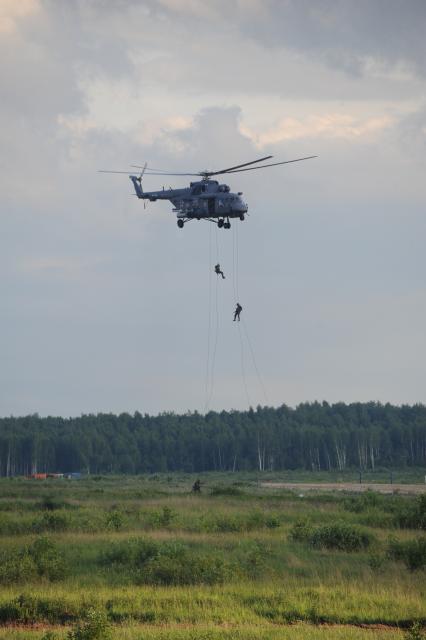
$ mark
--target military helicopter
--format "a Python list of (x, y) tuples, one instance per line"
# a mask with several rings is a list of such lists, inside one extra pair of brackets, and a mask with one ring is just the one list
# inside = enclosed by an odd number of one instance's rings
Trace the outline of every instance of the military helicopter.
[[(257, 166), (249, 166), (274, 158), (270, 155), (256, 160), (216, 171), (203, 170), (197, 173), (176, 173), (147, 168), (147, 163), (143, 166), (135, 165), (131, 166), (142, 170), (139, 175), (133, 175), (128, 172), (122, 171), (99, 170), (104, 173), (124, 173), (128, 175), (134, 186), (136, 196), (140, 199), (148, 200), (152, 202), (159, 200), (168, 200), (173, 204), (177, 219), (178, 228), (183, 228), (185, 223), (194, 220), (205, 220), (215, 223), (220, 228), (230, 229), (231, 225), (230, 219), (235, 218), (243, 221), (248, 210), (248, 206), (242, 199), (242, 192), (231, 193), (230, 187), (211, 178), (219, 175), (230, 174), (270, 167), (314, 158), (318, 156), (312, 156)], [(143, 191), (142, 186), (143, 175), (170, 176), (201, 177), (201, 180), (190, 182), (190, 187), (179, 189), (164, 189), (157, 191)]]

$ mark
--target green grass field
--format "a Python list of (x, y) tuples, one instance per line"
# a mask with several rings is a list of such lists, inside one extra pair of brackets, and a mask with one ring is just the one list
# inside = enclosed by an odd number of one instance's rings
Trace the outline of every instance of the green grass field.
[[(93, 640), (111, 638), (154, 640), (284, 639), (407, 638), (413, 623), (426, 623), (426, 545), (424, 538), (426, 499), (400, 495), (328, 493), (273, 490), (260, 487), (258, 474), (235, 474), (208, 474), (202, 477), (202, 494), (190, 492), (195, 477), (185, 474), (132, 477), (93, 477), (76, 481), (5, 479), (0, 482), (0, 639), (39, 640)], [(421, 482), (424, 474), (421, 469), (398, 477), (400, 483)], [(296, 481), (297, 473), (262, 475), (261, 480)], [(309, 476), (305, 473), (298, 478), (303, 481), (339, 481), (335, 475)], [(373, 480), (388, 482), (386, 472)], [(342, 478), (346, 482), (355, 480), (353, 473)]]

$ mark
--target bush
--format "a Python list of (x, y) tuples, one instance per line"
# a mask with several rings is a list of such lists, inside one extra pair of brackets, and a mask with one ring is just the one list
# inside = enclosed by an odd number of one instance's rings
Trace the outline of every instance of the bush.
[(255, 510), (248, 514), (226, 515), (218, 515), (205, 519), (202, 524), (203, 530), (221, 533), (231, 533), (255, 530), (265, 528), (276, 528), (282, 526), (278, 515), (265, 513), (259, 510)]
[(321, 526), (314, 530), (309, 541), (314, 548), (336, 549), (349, 552), (358, 551), (369, 547), (373, 537), (367, 532), (358, 527), (343, 523), (334, 523), (336, 524)]
[(296, 541), (305, 542), (309, 544), (314, 548), (319, 549), (323, 548), (328, 549), (335, 549), (348, 552), (358, 551), (369, 547), (373, 538), (368, 532), (358, 527), (344, 523), (337, 523), (316, 527), (312, 527), (307, 521), (299, 521), (294, 524), (289, 535), (291, 540)]
[(29, 554), (33, 560), (37, 569), (38, 575), (45, 577), (51, 581), (56, 581), (64, 578), (66, 573), (66, 568), (64, 560), (58, 549), (56, 544), (46, 536), (37, 539), (29, 548)]
[(297, 520), (290, 530), (289, 535), (290, 540), (298, 542), (308, 542), (312, 535), (313, 531), (313, 527), (305, 520)]
[(64, 624), (77, 617), (77, 611), (73, 609), (69, 602), (65, 602), (61, 600), (37, 598), (27, 594), (21, 594), (16, 599), (0, 604), (0, 623), (4, 625), (12, 623), (29, 624), (40, 622), (54, 624)]
[(57, 634), (51, 631), (47, 631), (41, 638), (40, 640), (59, 640)]
[(377, 493), (373, 491), (369, 490), (359, 495), (346, 497), (343, 503), (345, 510), (356, 513), (360, 513), (367, 510), (378, 507), (383, 502), (383, 498)]
[(416, 539), (403, 542), (401, 542), (395, 539), (390, 539), (388, 545), (387, 554), (389, 558), (399, 561), (403, 561), (408, 569), (411, 571), (423, 569), (426, 565), (426, 537)]
[(172, 585), (201, 583), (206, 584), (212, 584), (223, 582), (228, 573), (229, 566), (216, 556), (208, 555), (193, 555), (186, 546), (178, 542), (157, 543), (146, 539), (134, 539), (124, 542), (114, 543), (105, 551), (101, 554), (99, 562), (104, 565), (126, 569), (134, 582), (140, 584)]
[(411, 626), (406, 632), (405, 635), (405, 639), (408, 640), (424, 640), (426, 639), (426, 635), (423, 630), (422, 625), (418, 622), (414, 622)]
[(235, 517), (227, 516), (218, 516), (213, 522), (211, 528), (215, 531), (221, 533), (238, 532), (244, 530), (244, 526), (243, 522)]
[(206, 556), (191, 556), (185, 552), (180, 556), (162, 554), (150, 560), (146, 565), (144, 569), (139, 575), (139, 582), (157, 585), (170, 585), (213, 584), (224, 582), (227, 572), (228, 567), (216, 557)]
[(83, 620), (78, 622), (73, 629), (68, 632), (67, 636), (68, 640), (108, 640), (111, 636), (111, 627), (105, 612), (90, 608), (87, 612)]
[(125, 520), (123, 515), (120, 511), (114, 510), (112, 512), (107, 514), (106, 519), (106, 528), (117, 531), (122, 529), (125, 523)]
[(37, 576), (37, 568), (27, 549), (22, 550), (9, 553), (2, 553), (0, 557), (0, 583), (8, 585), (18, 583), (30, 581)]
[(151, 527), (156, 528), (166, 528), (170, 527), (174, 520), (176, 520), (177, 516), (178, 515), (176, 511), (165, 505), (161, 510), (154, 510), (148, 513), (148, 523)]
[(102, 552), (99, 558), (99, 563), (108, 566), (114, 565), (129, 566), (133, 567), (144, 564), (150, 557), (155, 557), (158, 553), (158, 546), (155, 542), (141, 538), (131, 538), (131, 539), (110, 544), (108, 548)]
[(38, 519), (34, 521), (32, 527), (34, 532), (38, 533), (49, 532), (61, 532), (67, 530), (69, 526), (69, 522), (67, 516), (63, 514), (55, 512), (47, 511)]
[(384, 556), (377, 553), (371, 553), (368, 558), (368, 563), (371, 570), (375, 573), (380, 572), (383, 567), (385, 561), (385, 557)]
[(395, 523), (402, 528), (408, 528), (426, 530), (426, 494), (417, 497), (415, 501), (410, 504), (399, 512), (395, 514)]
[(33, 544), (14, 551), (5, 553), (0, 556), (0, 583), (9, 584), (31, 581), (38, 576), (44, 577), (51, 581), (60, 580), (65, 576), (66, 570), (64, 561), (55, 544), (46, 537), (43, 537), (36, 540)]

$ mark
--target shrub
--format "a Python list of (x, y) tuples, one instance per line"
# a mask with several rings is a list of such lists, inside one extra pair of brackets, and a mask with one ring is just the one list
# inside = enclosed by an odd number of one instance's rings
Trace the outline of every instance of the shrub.
[(139, 575), (139, 582), (157, 585), (169, 585), (214, 584), (223, 582), (227, 574), (228, 567), (216, 557), (206, 556), (189, 556), (186, 551), (182, 556), (161, 554), (156, 557), (149, 560), (144, 569)]
[(423, 630), (422, 625), (418, 622), (414, 622), (411, 626), (405, 633), (405, 639), (408, 640), (424, 640), (426, 639), (426, 635)]
[(68, 632), (67, 636), (68, 640), (108, 640), (111, 636), (111, 627), (105, 612), (90, 608), (87, 612), (83, 620), (78, 622), (73, 629)]
[(315, 548), (337, 549), (343, 551), (352, 552), (368, 548), (372, 540), (372, 536), (367, 532), (358, 527), (344, 523), (336, 523), (334, 524), (322, 526), (315, 528), (309, 540), (310, 544)]
[(385, 557), (383, 555), (376, 553), (371, 553), (368, 558), (368, 563), (371, 570), (376, 573), (380, 571), (383, 567), (385, 561)]
[(272, 514), (265, 517), (265, 525), (266, 527), (271, 529), (278, 528), (282, 525), (281, 524), (279, 517), (276, 515)]
[(5, 602), (0, 605), (0, 624), (6, 624), (11, 623), (32, 624), (37, 622), (41, 622), (53, 624), (64, 624), (77, 617), (77, 612), (70, 604), (59, 599), (47, 599), (36, 597), (23, 593), (13, 600)]
[(47, 631), (41, 638), (40, 640), (58, 640), (58, 638), (57, 634), (51, 631)]
[(382, 501), (382, 497), (376, 492), (369, 490), (359, 495), (346, 497), (343, 503), (343, 505), (346, 510), (356, 513), (360, 513), (369, 509), (374, 508), (380, 505)]
[(266, 513), (262, 511), (256, 511), (251, 513), (248, 517), (246, 522), (246, 526), (247, 530), (257, 529), (262, 528), (277, 528), (281, 526), (281, 522), (277, 514)]
[(34, 532), (38, 533), (49, 532), (59, 532), (64, 531), (68, 528), (69, 524), (68, 517), (64, 514), (53, 512), (47, 511), (38, 519), (34, 521), (32, 527)]
[(305, 542), (309, 541), (313, 532), (313, 527), (305, 520), (297, 520), (290, 530), (289, 535), (290, 540), (298, 542)]
[(99, 563), (108, 566), (112, 565), (133, 566), (143, 565), (147, 560), (158, 554), (158, 546), (155, 542), (141, 538), (131, 538), (131, 539), (110, 544), (108, 548), (102, 552), (99, 558)]
[(185, 584), (211, 584), (222, 582), (228, 574), (229, 566), (216, 556), (210, 555), (192, 555), (188, 548), (179, 542), (158, 543), (144, 539), (134, 539), (129, 541), (115, 543), (102, 553), (99, 560), (101, 564), (111, 566), (120, 566), (127, 570), (133, 581), (138, 584), (174, 585)]
[(169, 507), (165, 506), (160, 510), (154, 510), (148, 513), (148, 523), (151, 527), (158, 528), (166, 528), (170, 527), (172, 523), (177, 517), (177, 512)]
[(27, 549), (22, 550), (9, 553), (3, 553), (0, 557), (0, 583), (5, 584), (12, 584), (29, 581), (36, 577), (37, 573), (37, 568)]
[(395, 524), (403, 528), (408, 528), (426, 530), (426, 494), (417, 497), (416, 500), (395, 514)]
[(0, 555), (0, 582), (4, 584), (10, 584), (29, 581), (38, 576), (42, 576), (52, 581), (59, 580), (63, 578), (66, 572), (65, 563), (55, 544), (46, 537), (43, 537), (36, 540), (32, 545)]
[(29, 553), (35, 564), (39, 576), (43, 576), (52, 581), (56, 581), (62, 579), (66, 573), (66, 568), (64, 560), (58, 549), (56, 544), (46, 536), (44, 536), (37, 539), (29, 548)]
[(245, 544), (243, 548), (245, 555), (242, 560), (242, 565), (250, 577), (257, 577), (265, 568), (265, 561), (267, 553), (267, 549), (265, 549), (265, 545), (259, 542), (250, 540)]
[(399, 561), (403, 561), (408, 569), (411, 571), (422, 569), (426, 566), (426, 537), (401, 542), (395, 539), (390, 539), (388, 545), (387, 554), (389, 558)]
[(319, 549), (323, 548), (328, 549), (335, 549), (350, 552), (357, 551), (368, 548), (373, 538), (369, 533), (358, 527), (344, 523), (336, 523), (329, 525), (314, 527), (305, 521), (298, 521), (293, 525), (289, 535), (291, 540), (310, 544), (314, 548)]
[(107, 514), (106, 519), (106, 528), (118, 531), (122, 529), (124, 525), (124, 517), (122, 513), (116, 510), (111, 511), (113, 512)]
[(220, 533), (237, 532), (244, 530), (243, 523), (235, 517), (227, 516), (218, 516), (215, 520), (212, 529)]

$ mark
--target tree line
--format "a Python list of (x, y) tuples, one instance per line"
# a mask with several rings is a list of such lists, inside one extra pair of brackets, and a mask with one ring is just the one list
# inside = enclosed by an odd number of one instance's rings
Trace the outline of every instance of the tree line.
[(284, 405), (277, 408), (259, 407), (245, 411), (211, 411), (204, 415), (194, 412), (184, 414), (164, 413), (155, 416), (123, 413), (119, 415), (100, 413), (71, 418), (30, 416), (0, 418), (0, 476), (28, 475), (32, 473), (81, 471), (92, 473), (143, 473), (183, 471), (188, 472), (254, 470), (260, 471), (298, 469), (315, 470), (374, 469), (379, 466), (386, 467), (421, 466), (426, 464), (426, 406), (420, 404), (397, 406), (372, 402), (344, 404), (314, 403), (302, 403), (294, 409)]

